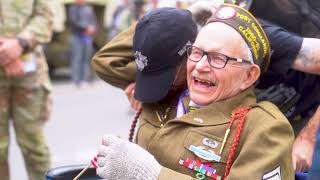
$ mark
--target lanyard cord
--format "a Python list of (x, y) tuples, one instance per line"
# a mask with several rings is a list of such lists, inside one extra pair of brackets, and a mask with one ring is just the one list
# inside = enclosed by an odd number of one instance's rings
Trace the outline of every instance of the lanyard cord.
[(229, 174), (232, 163), (232, 159), (233, 159), (236, 148), (238, 144), (239, 140), (246, 116), (250, 109), (250, 108), (245, 107), (247, 108), (242, 108), (238, 109), (235, 113), (231, 115), (231, 119), (227, 131), (230, 130), (235, 119), (239, 120), (238, 121), (236, 129), (236, 133), (235, 133), (232, 146), (229, 152), (224, 175), (224, 179), (225, 177), (226, 179)]
[[(139, 118), (142, 112), (142, 108), (140, 108), (136, 113), (132, 122), (129, 134), (129, 138), (128, 138), (130, 142), (133, 142), (133, 139), (135, 131), (136, 126)], [(171, 109), (171, 107), (175, 107), (173, 105), (174, 100), (172, 103), (171, 101), (170, 107), (168, 107), (165, 111), (165, 115), (164, 113), (163, 119), (166, 119)], [(162, 121), (162, 120), (158, 111), (156, 111), (157, 116), (161, 124), (161, 126), (163, 126)]]
[(129, 141), (132, 142), (133, 142), (133, 138), (137, 122), (140, 115), (142, 111), (142, 108), (140, 108), (136, 113), (132, 122), (129, 134)]

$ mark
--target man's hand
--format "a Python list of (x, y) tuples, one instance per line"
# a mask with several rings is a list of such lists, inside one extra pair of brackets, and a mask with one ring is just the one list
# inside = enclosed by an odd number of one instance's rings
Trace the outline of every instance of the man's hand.
[(132, 83), (128, 85), (125, 90), (125, 94), (126, 94), (130, 104), (133, 109), (137, 111), (141, 108), (141, 102), (139, 101), (134, 98), (135, 87), (135, 83)]
[(293, 148), (292, 154), (293, 160), (293, 165), (296, 172), (303, 172), (309, 169), (312, 163), (314, 148), (316, 140), (317, 132), (320, 127), (320, 106), (318, 106), (317, 110), (309, 121), (307, 125), (303, 128), (297, 137), (294, 143)]
[(16, 59), (14, 60), (13, 60), (3, 66), (4, 69), (7, 77), (20, 77), (24, 75), (24, 73), (23, 64), (21, 60), (17, 59)]
[(14, 60), (19, 59), (23, 52), (23, 50), (19, 43), (18, 39), (14, 38), (6, 38), (0, 37), (0, 65), (4, 66), (4, 65), (9, 63)]
[(142, 180), (155, 180), (158, 176), (162, 167), (155, 159), (151, 154), (139, 146), (135, 144), (128, 141), (123, 140), (115, 136), (109, 135), (103, 136), (102, 144), (99, 149), (97, 159), (97, 167), (96, 172), (100, 177), (105, 178), (109, 180), (125, 180), (129, 179)]
[(96, 33), (96, 29), (95, 26), (91, 25), (89, 25), (85, 30), (85, 32), (83, 32), (87, 35), (91, 36), (95, 34)]
[(300, 133), (299, 135), (295, 140), (294, 142), (292, 155), (293, 157), (293, 165), (296, 172), (306, 172), (310, 167), (312, 163), (313, 154), (315, 142), (314, 140), (311, 140), (307, 137), (300, 136)]

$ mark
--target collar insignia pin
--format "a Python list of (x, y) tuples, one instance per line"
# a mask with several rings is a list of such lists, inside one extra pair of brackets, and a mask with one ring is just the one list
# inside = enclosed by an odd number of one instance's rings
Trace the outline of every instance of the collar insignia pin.
[(204, 121), (203, 119), (199, 118), (195, 118), (193, 119), (196, 123), (197, 122), (202, 124)]
[(208, 138), (204, 138), (202, 141), (203, 145), (207, 146), (214, 149), (218, 147), (218, 142), (210, 139)]

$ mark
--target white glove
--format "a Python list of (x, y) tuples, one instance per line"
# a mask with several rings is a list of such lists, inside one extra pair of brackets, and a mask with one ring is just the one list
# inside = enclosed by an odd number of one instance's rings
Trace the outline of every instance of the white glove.
[(221, 4), (225, 1), (223, 0), (198, 0), (189, 7), (188, 10), (191, 11), (192, 15), (194, 20), (198, 25), (203, 26), (205, 25), (207, 21)]
[(159, 164), (151, 154), (139, 146), (135, 144), (128, 141), (123, 140), (115, 136), (111, 135), (105, 135), (102, 140), (102, 144), (99, 149), (97, 160), (97, 164), (98, 166), (96, 170), (97, 174), (101, 177), (110, 180), (156, 180), (160, 172), (162, 166)]

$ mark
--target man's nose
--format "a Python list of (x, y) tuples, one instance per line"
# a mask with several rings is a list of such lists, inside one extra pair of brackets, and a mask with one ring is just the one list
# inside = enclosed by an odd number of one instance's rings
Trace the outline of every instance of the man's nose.
[(211, 67), (209, 64), (208, 57), (207, 55), (204, 55), (196, 65), (196, 69), (202, 71), (210, 71)]

